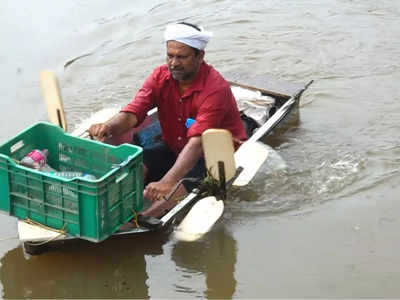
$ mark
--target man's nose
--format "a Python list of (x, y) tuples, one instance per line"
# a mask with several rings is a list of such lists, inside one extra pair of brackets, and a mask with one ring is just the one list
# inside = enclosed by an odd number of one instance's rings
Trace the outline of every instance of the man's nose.
[(174, 57), (172, 58), (171, 59), (170, 63), (172, 67), (175, 67), (180, 65), (180, 63), (179, 59), (178, 59)]

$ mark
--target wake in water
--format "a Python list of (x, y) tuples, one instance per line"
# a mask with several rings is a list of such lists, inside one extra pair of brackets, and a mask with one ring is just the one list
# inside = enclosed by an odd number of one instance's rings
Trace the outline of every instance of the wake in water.
[(114, 116), (119, 112), (121, 108), (119, 107), (111, 107), (109, 108), (103, 109), (94, 113), (87, 118), (83, 120), (80, 121), (75, 127), (71, 135), (80, 136), (89, 129), (91, 125), (104, 122), (110, 119)]
[(369, 150), (362, 154), (346, 154), (342, 157), (327, 160), (315, 166), (301, 170), (282, 168), (275, 169), (273, 164), (265, 167), (262, 173), (257, 176), (254, 182), (246, 187), (232, 192), (232, 202), (226, 206), (233, 215), (236, 211), (242, 217), (248, 214), (255, 215), (260, 215), (278, 214), (321, 204), (325, 202), (350, 196), (368, 190), (385, 183), (389, 179), (395, 176), (400, 176), (400, 159), (394, 157), (400, 157), (400, 145), (383, 149)]
[(248, 187), (232, 191), (232, 203), (229, 205), (232, 212), (264, 214), (276, 214), (312, 205), (316, 205), (334, 199), (339, 198), (348, 193), (355, 188), (352, 186), (361, 179), (363, 175), (361, 171), (364, 169), (365, 159), (359, 156), (347, 154), (340, 158), (336, 158), (329, 161), (325, 161), (316, 166), (310, 166), (310, 168), (301, 170), (289, 169), (281, 164), (278, 153), (275, 153), (275, 160), (274, 164), (266, 165), (262, 171)]

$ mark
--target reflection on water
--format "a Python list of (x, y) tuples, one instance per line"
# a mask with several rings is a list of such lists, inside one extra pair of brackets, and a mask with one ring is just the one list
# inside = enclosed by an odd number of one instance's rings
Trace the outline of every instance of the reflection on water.
[[(164, 246), (170, 236), (165, 232), (113, 237), (101, 243), (97, 244), (81, 240), (72, 240), (54, 244), (45, 253), (35, 256), (25, 257), (22, 248), (17, 248), (7, 253), (1, 261), (0, 275), (4, 289), (3, 294), (4, 298), (150, 298), (148, 282), (149, 276), (146, 266), (146, 255), (156, 256), (169, 255), (164, 250)], [(209, 299), (222, 298), (227, 299), (232, 298), (236, 288), (236, 281), (234, 277), (236, 260), (236, 242), (228, 231), (220, 224), (203, 239), (193, 243), (177, 242), (172, 245), (171, 258), (177, 266), (176, 270), (184, 277), (193, 272), (197, 272), (204, 275), (206, 279), (206, 289), (203, 296)], [(175, 284), (175, 292), (186, 294), (189, 287), (184, 287), (181, 282)], [(163, 289), (162, 284), (159, 288)]]
[[(182, 272), (187, 273), (194, 271), (200, 272), (204, 274), (206, 278), (206, 290), (203, 295), (207, 299), (231, 299), (236, 289), (235, 270), (237, 248), (236, 247), (236, 242), (227, 229), (223, 226), (218, 226), (211, 232), (207, 234), (207, 236), (201, 240), (196, 242), (178, 242), (173, 246), (171, 258), (181, 270)], [(176, 287), (180, 289), (183, 287)]]
[(50, 251), (39, 256), (33, 256), (26, 260), (21, 248), (14, 249), (6, 254), (2, 260), (2, 266), (0, 270), (4, 291), (4, 298), (91, 298), (96, 297), (103, 298), (148, 298), (148, 291), (145, 255), (161, 255), (163, 251), (162, 247), (168, 236), (164, 234), (144, 234), (136, 236), (110, 238), (104, 242), (96, 244), (80, 240), (73, 240), (56, 246)]

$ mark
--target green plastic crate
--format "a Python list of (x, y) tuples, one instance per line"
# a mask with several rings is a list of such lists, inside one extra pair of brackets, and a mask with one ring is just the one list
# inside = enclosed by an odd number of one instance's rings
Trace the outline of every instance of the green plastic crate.
[[(142, 148), (133, 145), (124, 144), (117, 147), (86, 139), (75, 137), (65, 133), (60, 127), (44, 122), (40, 122), (28, 128), (4, 144), (0, 148), (0, 210), (20, 219), (30, 219), (56, 229), (64, 229), (66, 233), (80, 238), (96, 242), (102, 241), (114, 233), (123, 224), (132, 218), (133, 212), (140, 212), (143, 208)], [(66, 179), (19, 165), (18, 162), (33, 149), (49, 149), (48, 164), (59, 171), (78, 171), (95, 175), (97, 179), (93, 180), (78, 177), (71, 179)]]

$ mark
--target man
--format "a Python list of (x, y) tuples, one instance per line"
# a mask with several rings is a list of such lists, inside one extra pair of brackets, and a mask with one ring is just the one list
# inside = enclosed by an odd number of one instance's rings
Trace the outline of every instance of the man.
[[(150, 108), (157, 107), (159, 119), (162, 131), (162, 143), (149, 149), (144, 149), (143, 153), (145, 186), (144, 197), (152, 201), (152, 206), (141, 214), (156, 217), (160, 217), (175, 204), (174, 199), (165, 200), (180, 179), (188, 177), (205, 177), (205, 165), (202, 152), (201, 135), (208, 128), (223, 128), (229, 130), (237, 143), (246, 139), (246, 135), (237, 106), (229, 85), (219, 73), (211, 66), (204, 62), (205, 47), (212, 34), (192, 24), (182, 22), (176, 24), (168, 25), (164, 33), (167, 50), (166, 65), (158, 66), (147, 79), (132, 101), (107, 123), (92, 125), (89, 130), (90, 134), (101, 141), (112, 135), (120, 135), (132, 128), (141, 124)], [(194, 187), (189, 183), (185, 183), (176, 190), (173, 198), (184, 195)], [(187, 119), (195, 120), (193, 124), (189, 127)]]

